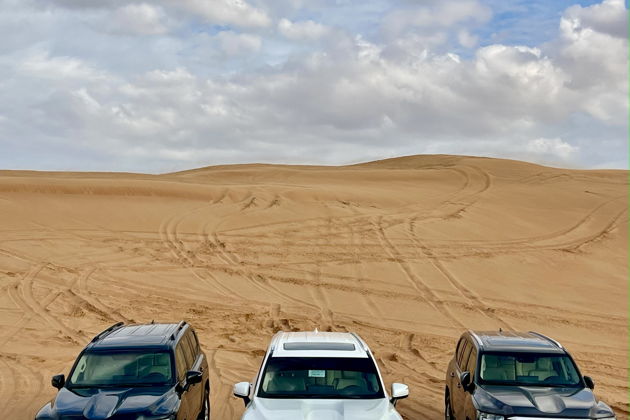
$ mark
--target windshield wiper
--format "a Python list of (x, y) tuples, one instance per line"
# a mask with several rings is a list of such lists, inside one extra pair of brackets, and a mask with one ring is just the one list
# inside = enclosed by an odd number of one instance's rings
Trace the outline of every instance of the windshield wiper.
[(71, 385), (67, 388), (72, 389), (77, 389), (98, 388), (126, 388), (143, 387), (166, 386), (166, 384), (154, 383), (123, 383), (119, 384), (99, 384)]
[(262, 398), (284, 398), (291, 399), (289, 398), (302, 399), (360, 399), (365, 398), (367, 399), (374, 398), (374, 396), (368, 395), (359, 395), (329, 394), (269, 394)]
[(164, 386), (164, 384), (152, 383), (124, 383), (122, 384), (113, 384), (108, 387), (112, 387), (127, 388), (140, 387), (149, 387), (160, 386)]
[(573, 388), (577, 388), (580, 384), (561, 384), (529, 383), (507, 382), (490, 382), (481, 385), (500, 386), (507, 386), (526, 387), (524, 388), (531, 387), (554, 387)]

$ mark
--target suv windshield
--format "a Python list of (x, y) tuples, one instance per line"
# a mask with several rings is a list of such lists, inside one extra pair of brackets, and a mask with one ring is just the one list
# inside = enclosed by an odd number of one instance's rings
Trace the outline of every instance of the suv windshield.
[(80, 358), (70, 376), (68, 387), (73, 388), (130, 386), (140, 386), (163, 385), (170, 383), (172, 378), (171, 358), (169, 352), (147, 352), (121, 351), (109, 352), (86, 352)]
[(581, 381), (577, 369), (569, 356), (561, 354), (501, 353), (486, 353), (482, 355), (480, 367), (480, 384), (531, 386), (556, 386), (569, 387), (581, 385)]
[(263, 374), (258, 396), (264, 398), (305, 398), (338, 399), (371, 399), (384, 397), (383, 391), (375, 365), (371, 358), (324, 358), (270, 357), (268, 361)]

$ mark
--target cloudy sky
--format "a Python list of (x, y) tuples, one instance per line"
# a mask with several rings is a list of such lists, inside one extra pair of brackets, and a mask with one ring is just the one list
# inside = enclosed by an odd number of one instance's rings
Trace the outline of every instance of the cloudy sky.
[(568, 167), (601, 168), (627, 168), (628, 99), (627, 6), (623, 0), (360, 0), (0, 0), (0, 169), (15, 169), (136, 171), (156, 173), (215, 164), (253, 162), (327, 164), (344, 164), (409, 154), (442, 153), (506, 157)]

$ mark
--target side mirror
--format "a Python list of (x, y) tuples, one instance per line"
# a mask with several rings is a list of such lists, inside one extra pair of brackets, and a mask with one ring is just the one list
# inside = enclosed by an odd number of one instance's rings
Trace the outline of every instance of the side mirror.
[(60, 374), (52, 377), (51, 383), (54, 388), (61, 389), (65, 384), (65, 376), (64, 374)]
[(251, 385), (250, 387), (250, 383), (246, 382), (242, 382), (235, 384), (233, 388), (233, 395), (239, 398), (243, 399), (246, 406), (249, 404), (250, 400), (249, 396)]
[(409, 396), (409, 389), (407, 385), (399, 383), (393, 383), (391, 387), (391, 398), (390, 402), (395, 406), (398, 400), (406, 398)]
[(203, 378), (201, 372), (193, 370), (189, 370), (191, 371), (186, 372), (186, 386), (188, 386), (196, 384), (201, 382)]
[(465, 371), (460, 374), (460, 383), (463, 389), (468, 392), (472, 390), (471, 376), (469, 371)]
[(595, 385), (594, 382), (591, 377), (588, 376), (584, 376), (583, 378), (585, 383), (588, 388), (593, 389), (594, 389)]

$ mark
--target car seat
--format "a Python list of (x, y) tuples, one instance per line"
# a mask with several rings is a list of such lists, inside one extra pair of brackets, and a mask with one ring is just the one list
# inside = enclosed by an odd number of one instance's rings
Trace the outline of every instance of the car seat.
[(342, 390), (349, 387), (353, 386), (359, 388), (356, 388), (357, 393), (368, 393), (368, 386), (366, 380), (362, 376), (361, 372), (343, 371), (340, 378), (335, 379), (334, 384), (333, 384), (337, 390)]
[(534, 370), (530, 370), (528, 373), (529, 376), (536, 376), (541, 382), (548, 378), (554, 376), (558, 376), (557, 372), (552, 365), (551, 358), (547, 357), (542, 357), (537, 359), (536, 364), (535, 362), (536, 367)]
[(485, 380), (495, 381), (499, 381), (514, 380), (514, 374), (512, 366), (502, 364), (500, 356), (492, 355), (485, 355), (482, 360), (483, 362), (481, 378)]
[(266, 391), (269, 392), (281, 393), (282, 392), (297, 392), (306, 390), (305, 382), (304, 378), (298, 377), (277, 375), (268, 383)]

